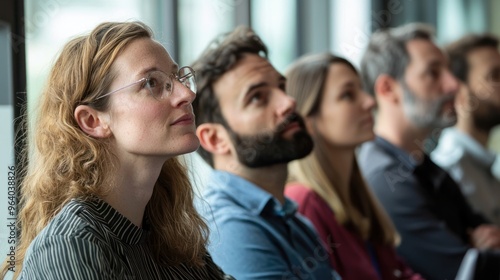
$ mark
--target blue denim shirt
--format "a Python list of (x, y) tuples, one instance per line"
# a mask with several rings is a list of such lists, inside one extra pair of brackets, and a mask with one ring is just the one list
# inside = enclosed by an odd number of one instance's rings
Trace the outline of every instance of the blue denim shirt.
[(323, 244), (309, 221), (296, 212), (298, 206), (288, 198), (283, 206), (269, 193), (240, 177), (226, 172), (214, 171), (204, 191), (204, 198), (207, 203), (201, 203), (200, 211), (207, 221), (211, 229), (209, 250), (215, 262), (227, 273), (238, 279), (341, 279), (329, 264), (328, 257), (328, 247)]

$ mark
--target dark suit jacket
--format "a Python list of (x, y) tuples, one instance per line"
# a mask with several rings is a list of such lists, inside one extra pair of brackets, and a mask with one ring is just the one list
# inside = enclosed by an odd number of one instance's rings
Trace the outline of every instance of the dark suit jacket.
[(402, 242), (397, 251), (408, 263), (415, 270), (428, 279), (454, 279), (464, 255), (470, 247), (468, 235), (468, 230), (488, 222), (484, 217), (474, 212), (466, 201), (457, 185), (446, 172), (436, 165), (426, 156), (422, 159), (417, 159), (378, 136), (374, 141), (364, 144), (360, 152), (359, 164), (369, 185), (390, 216), (402, 238)]

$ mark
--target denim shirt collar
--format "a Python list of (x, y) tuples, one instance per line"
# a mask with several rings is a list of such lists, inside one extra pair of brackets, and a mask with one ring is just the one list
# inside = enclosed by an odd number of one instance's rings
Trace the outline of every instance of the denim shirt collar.
[(282, 205), (277, 199), (273, 197), (274, 203), (274, 205), (273, 210), (275, 215), (287, 219), (295, 215), (296, 211), (297, 213), (298, 206), (296, 203), (289, 199), (288, 200), (285, 196), (285, 203)]
[(255, 215), (261, 215), (267, 211), (271, 211), (274, 215), (285, 218), (289, 218), (295, 214), (298, 208), (297, 204), (285, 197), (285, 202), (283, 205), (274, 197), (269, 193), (251, 182), (241, 177), (231, 173), (223, 171), (214, 170), (210, 178), (211, 182), (209, 185), (213, 188), (218, 189), (225, 193), (239, 204), (250, 212)]

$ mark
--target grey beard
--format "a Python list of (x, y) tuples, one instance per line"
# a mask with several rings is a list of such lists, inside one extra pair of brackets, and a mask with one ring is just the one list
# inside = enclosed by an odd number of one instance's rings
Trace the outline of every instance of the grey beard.
[(436, 128), (444, 128), (455, 124), (457, 119), (455, 111), (442, 113), (442, 108), (444, 103), (454, 100), (455, 96), (451, 95), (443, 96), (433, 100), (423, 100), (418, 97), (409, 89), (407, 85), (403, 82), (402, 84), (404, 93), (403, 106), (406, 117), (416, 126), (420, 128), (427, 128), (431, 129)]

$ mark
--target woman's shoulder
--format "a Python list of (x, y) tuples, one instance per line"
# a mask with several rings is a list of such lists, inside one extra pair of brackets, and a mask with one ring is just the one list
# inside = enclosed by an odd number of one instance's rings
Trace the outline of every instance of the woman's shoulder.
[(49, 239), (56, 240), (73, 239), (86, 240), (87, 242), (96, 243), (97, 240), (104, 240), (104, 233), (102, 229), (99, 225), (99, 219), (90, 215), (85, 201), (77, 199), (73, 199), (66, 204), (61, 210), (47, 225), (37, 236), (33, 242), (33, 245), (40, 244)]
[(104, 238), (100, 234), (96, 234), (94, 230), (90, 230), (88, 224), (74, 212), (80, 207), (70, 204), (68, 206), (76, 206), (74, 208), (65, 206), (61, 211), (35, 238), (28, 247), (23, 263), (22, 274), (26, 279), (36, 279), (41, 271), (45, 271), (44, 276), (48, 279), (59, 279), (63, 274), (62, 278), (67, 279), (100, 279), (99, 277), (109, 278), (104, 275), (113, 275), (118, 273), (111, 273), (111, 269), (117, 267), (116, 262), (113, 262), (111, 257), (112, 253), (109, 246), (104, 242)]
[(109, 247), (106, 243), (105, 233), (97, 226), (99, 219), (92, 220), (86, 215), (81, 214), (87, 212), (85, 201), (75, 199), (68, 202), (61, 210), (35, 238), (31, 243), (26, 253), (25, 263), (32, 267), (38, 267), (46, 256), (54, 255), (53, 263), (59, 264), (64, 261), (71, 260), (81, 261), (83, 256), (91, 256), (101, 260), (108, 255)]

